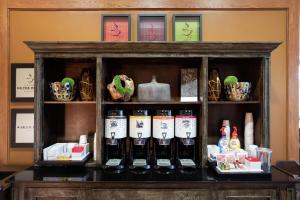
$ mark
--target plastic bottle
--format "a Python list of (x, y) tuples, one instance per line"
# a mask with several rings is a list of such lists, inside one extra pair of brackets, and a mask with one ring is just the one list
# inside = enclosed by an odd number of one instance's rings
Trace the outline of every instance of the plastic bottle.
[(229, 141), (226, 136), (225, 127), (223, 127), (220, 129), (221, 135), (222, 135), (220, 139), (219, 138), (218, 147), (220, 148), (220, 152), (223, 153), (227, 152), (229, 147)]
[(234, 130), (232, 134), (232, 138), (230, 139), (229, 146), (231, 150), (236, 150), (240, 149), (240, 142), (238, 138), (237, 128), (235, 125), (233, 128)]

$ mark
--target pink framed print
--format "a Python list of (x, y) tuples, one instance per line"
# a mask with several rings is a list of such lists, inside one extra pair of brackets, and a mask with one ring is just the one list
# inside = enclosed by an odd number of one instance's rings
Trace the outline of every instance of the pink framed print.
[(165, 41), (166, 39), (166, 19), (165, 15), (139, 15), (138, 22), (138, 41)]
[(128, 15), (103, 15), (102, 18), (102, 41), (106, 41), (115, 42), (113, 41), (119, 42), (126, 41), (130, 41), (130, 16)]

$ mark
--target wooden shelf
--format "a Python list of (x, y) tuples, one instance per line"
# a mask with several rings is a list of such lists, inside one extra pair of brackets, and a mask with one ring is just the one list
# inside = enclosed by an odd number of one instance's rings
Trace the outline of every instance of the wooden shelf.
[(260, 104), (260, 101), (208, 101), (208, 104), (219, 104), (217, 105), (226, 104)]
[(48, 161), (38, 161), (37, 165), (50, 166), (82, 166), (89, 161), (92, 156), (92, 153), (89, 154), (89, 155), (82, 160), (78, 161), (66, 160), (56, 160), (50, 161), (52, 160)]
[(54, 101), (44, 101), (44, 104), (96, 104), (96, 101), (70, 101), (66, 102)]
[(146, 102), (142, 101), (142, 102), (137, 101), (123, 102), (106, 101), (103, 102), (104, 105), (192, 105), (199, 105), (203, 103), (199, 101), (193, 102), (182, 102), (174, 100), (170, 100), (172, 101), (164, 102)]
[(175, 97), (171, 98), (171, 101), (152, 101), (154, 102), (146, 101), (139, 101), (138, 102), (137, 97), (133, 97), (131, 101), (126, 102), (118, 101), (107, 100), (103, 101), (103, 104), (106, 105), (187, 105), (191, 104), (195, 105), (200, 104), (198, 105), (202, 104), (202, 101), (186, 102), (182, 102), (179, 97)]

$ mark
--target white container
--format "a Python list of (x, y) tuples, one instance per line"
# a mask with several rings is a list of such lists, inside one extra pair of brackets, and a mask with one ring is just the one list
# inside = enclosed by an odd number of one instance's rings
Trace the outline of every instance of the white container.
[(175, 136), (179, 138), (195, 138), (196, 136), (196, 124), (197, 119), (195, 115), (192, 115), (192, 110), (181, 110), (180, 113), (180, 115), (176, 115), (175, 120)]
[(249, 112), (248, 111), (245, 115), (245, 120), (244, 137), (244, 147), (247, 151), (249, 147), (249, 145), (253, 145), (254, 141), (254, 129), (253, 114)]
[(105, 138), (112, 139), (117, 139), (126, 138), (127, 136), (127, 120), (126, 116), (123, 115), (123, 111), (121, 110), (112, 110), (108, 111), (108, 116), (105, 117)]
[(212, 160), (216, 160), (216, 155), (220, 153), (220, 148), (216, 145), (207, 145), (207, 148), (208, 158)]
[(97, 147), (96, 149), (97, 143), (96, 144), (97, 139), (97, 135), (95, 131), (94, 135), (93, 146), (93, 156), (94, 162), (96, 160), (97, 152)]
[(230, 141), (230, 133), (231, 135), (230, 128), (230, 124), (229, 120), (223, 120), (222, 125), (223, 128), (224, 126), (224, 130), (226, 137), (227, 140)]
[(155, 116), (153, 116), (153, 137), (157, 139), (170, 139), (174, 138), (174, 116), (171, 116), (171, 111), (169, 110), (161, 110), (157, 112), (162, 114), (161, 115)]
[(261, 170), (261, 161), (258, 159), (254, 157), (249, 157), (245, 159), (245, 166), (249, 169), (257, 170)]
[(132, 138), (147, 138), (151, 137), (151, 116), (147, 116), (147, 110), (136, 110), (132, 116), (129, 116), (129, 136)]
[(257, 150), (258, 152), (258, 146), (256, 145), (249, 145), (247, 150), (246, 148), (247, 153), (248, 151), (248, 156), (251, 157), (258, 157)]
[(87, 142), (87, 135), (80, 135), (79, 144), (86, 144)]

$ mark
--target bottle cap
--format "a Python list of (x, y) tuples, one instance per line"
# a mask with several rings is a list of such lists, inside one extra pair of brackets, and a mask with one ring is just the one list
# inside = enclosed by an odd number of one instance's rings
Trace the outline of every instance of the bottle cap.
[(233, 128), (234, 130), (232, 134), (232, 136), (234, 139), (237, 138), (238, 134), (237, 131), (237, 127), (235, 125)]

